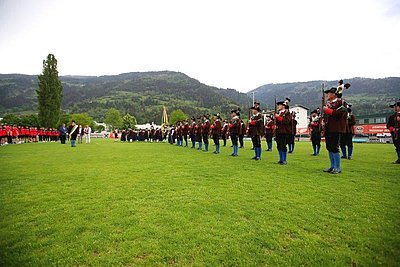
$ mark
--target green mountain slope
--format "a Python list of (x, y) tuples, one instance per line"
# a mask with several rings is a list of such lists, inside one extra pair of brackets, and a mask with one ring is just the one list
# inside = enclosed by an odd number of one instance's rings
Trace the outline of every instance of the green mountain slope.
[[(162, 105), (166, 106), (169, 112), (179, 108), (189, 115), (196, 115), (211, 112), (219, 112), (228, 115), (230, 109), (239, 106), (246, 107), (250, 101), (247, 95), (231, 89), (221, 89), (208, 86), (182, 73), (164, 71), (162, 72), (128, 73), (118, 75), (94, 77), (90, 76), (64, 76), (60, 77), (63, 87), (63, 98), (62, 109), (66, 112), (77, 113), (86, 112), (98, 120), (102, 121), (108, 109), (113, 107), (118, 109), (123, 113), (127, 112), (137, 117), (139, 123), (151, 121), (158, 123), (161, 119)], [(11, 112), (21, 113), (28, 112), (34, 112), (38, 109), (35, 91), (37, 86), (37, 76), (14, 74), (1, 74), (0, 79), (0, 115)]]
[[(350, 89), (344, 91), (343, 98), (353, 105), (354, 114), (363, 115), (388, 112), (388, 103), (393, 102), (393, 100), (400, 97), (400, 77), (389, 77), (391, 78), (378, 79), (360, 78), (346, 79), (345, 82), (351, 84)], [(291, 104), (301, 104), (313, 109), (321, 105), (321, 87), (322, 81), (312, 81), (308, 82), (287, 83), (279, 84), (267, 84), (248, 92), (249, 98), (255, 91), (255, 98), (262, 102), (263, 106), (273, 107), (274, 103), (274, 97), (276, 96), (278, 100), (283, 100), (288, 96), (291, 100)], [(328, 88), (337, 86), (337, 81), (327, 81), (326, 84)]]

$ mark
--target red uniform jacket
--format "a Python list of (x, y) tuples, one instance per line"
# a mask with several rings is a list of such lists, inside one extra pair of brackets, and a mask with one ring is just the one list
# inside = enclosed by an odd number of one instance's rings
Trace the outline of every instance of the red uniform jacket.
[(240, 129), (240, 118), (238, 116), (234, 116), (230, 121), (229, 126), (229, 132), (232, 134), (238, 134)]
[(347, 113), (346, 104), (342, 99), (336, 98), (336, 100), (332, 101), (328, 101), (327, 105), (329, 109), (325, 111), (326, 118), (325, 127), (325, 131), (328, 133), (344, 133), (346, 132), (347, 118)]
[(279, 112), (279, 116), (276, 119), (276, 134), (291, 134), (292, 130), (291, 128), (292, 120), (292, 115), (288, 110), (284, 110), (284, 111)]

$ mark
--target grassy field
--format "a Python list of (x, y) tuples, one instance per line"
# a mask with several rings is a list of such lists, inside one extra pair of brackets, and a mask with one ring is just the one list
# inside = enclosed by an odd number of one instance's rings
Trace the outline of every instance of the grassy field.
[(262, 266), (302, 266), (398, 266), (400, 261), (400, 196), (399, 165), (390, 164), (395, 158), (394, 146), (384, 144), (355, 144), (354, 160), (345, 160), (342, 165), (342, 174), (336, 176), (321, 172), (329, 163), (325, 148), (320, 157), (312, 157), (311, 143), (297, 143), (294, 155), (288, 155), (288, 166), (279, 166), (277, 152), (263, 152), (261, 161), (250, 161), (253, 153), (248, 142), (245, 149), (241, 149), (237, 158), (230, 157), (231, 148), (227, 147), (218, 155), (160, 143), (115, 143), (110, 140), (95, 140), (89, 145), (80, 145), (76, 148), (53, 143), (15, 145), (0, 148), (0, 266), (94, 265), (157, 266), (169, 265), (188, 266)]

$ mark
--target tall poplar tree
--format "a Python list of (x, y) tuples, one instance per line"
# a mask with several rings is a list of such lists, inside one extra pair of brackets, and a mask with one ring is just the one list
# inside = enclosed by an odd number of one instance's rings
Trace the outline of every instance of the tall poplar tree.
[(53, 54), (49, 54), (46, 60), (43, 61), (43, 69), (42, 73), (38, 77), (38, 88), (36, 91), (38, 99), (38, 115), (40, 126), (48, 128), (56, 128), (59, 120), (61, 111), (62, 91), (62, 86), (58, 76), (57, 65), (57, 61)]

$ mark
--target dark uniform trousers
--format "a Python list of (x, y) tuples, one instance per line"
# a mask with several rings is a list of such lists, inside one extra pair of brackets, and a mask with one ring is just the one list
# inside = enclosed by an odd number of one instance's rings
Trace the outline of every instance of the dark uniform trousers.
[(240, 147), (243, 147), (244, 145), (244, 134), (239, 134), (238, 136)]
[(353, 134), (351, 133), (343, 133), (342, 135), (341, 133), (340, 140), (340, 146), (344, 146), (353, 147), (353, 141), (352, 143)]
[(238, 134), (236, 133), (232, 133), (230, 134), (232, 143), (233, 146), (237, 146), (238, 144)]
[(271, 143), (272, 142), (273, 134), (271, 133), (266, 133), (265, 135), (266, 141), (267, 143)]
[(253, 147), (261, 147), (261, 139), (259, 135), (254, 135), (256, 136), (252, 136), (251, 138), (253, 145)]
[(214, 144), (219, 146), (221, 144), (219, 142), (220, 138), (218, 134), (213, 134), (213, 138)]
[(276, 134), (276, 136), (277, 150), (280, 151), (287, 152), (287, 147), (289, 136), (289, 134)]
[(204, 144), (209, 144), (208, 137), (208, 133), (203, 133), (202, 136)]
[(321, 132), (317, 131), (319, 132), (313, 131), (311, 135), (311, 139), (313, 147), (315, 145), (320, 146), (321, 140)]
[(329, 152), (335, 153), (339, 153), (339, 147), (340, 139), (342, 134), (341, 133), (331, 132), (327, 132), (326, 134), (325, 132), (325, 137), (326, 147)]

